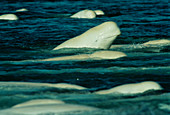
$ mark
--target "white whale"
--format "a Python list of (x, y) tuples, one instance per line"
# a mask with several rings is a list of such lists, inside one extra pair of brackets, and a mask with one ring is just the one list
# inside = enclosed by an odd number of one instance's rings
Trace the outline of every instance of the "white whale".
[(25, 8), (20, 9), (16, 10), (16, 12), (24, 12), (29, 10)]
[(144, 43), (138, 44), (125, 44), (115, 45), (111, 45), (110, 49), (114, 50), (119, 49), (124, 49), (128, 50), (131, 49), (129, 50), (136, 49), (145, 49), (140, 51), (148, 51), (155, 52), (159, 52), (167, 46), (170, 46), (170, 40), (166, 39), (161, 39), (159, 40), (152, 40)]
[(105, 13), (101, 10), (95, 10), (93, 11), (97, 14), (95, 15), (105, 15)]
[(77, 89), (79, 90), (88, 89), (85, 87), (73, 84), (63, 83), (57, 83), (56, 84), (52, 84), (48, 85), (50, 86), (58, 88), (69, 89)]
[(144, 91), (153, 90), (162, 90), (163, 88), (157, 83), (153, 81), (144, 81), (146, 82), (136, 83), (128, 84), (117, 86), (113, 88), (106, 90), (102, 90), (94, 92), (96, 94), (120, 94), (127, 95), (138, 94), (146, 92)]
[[(151, 46), (155, 46), (156, 47), (156, 46), (159, 47), (159, 46), (169, 46), (170, 45), (170, 40), (167, 39), (153, 40), (141, 44), (137, 44), (138, 46), (140, 45), (142, 49), (142, 47), (151, 47)], [(132, 46), (132, 44), (120, 44), (120, 45), (111, 45), (110, 49), (114, 49), (114, 48), (129, 47)], [(133, 45), (134, 45), (134, 44)]]
[(87, 10), (83, 10), (76, 13), (69, 17), (74, 18), (83, 18), (92, 19), (96, 17), (96, 13), (92, 10), (91, 10), (85, 9)]
[(0, 16), (0, 20), (18, 20), (18, 17), (14, 14), (4, 14)]
[(125, 53), (116, 51), (97, 51), (91, 54), (82, 54), (69, 56), (57, 57), (45, 59), (37, 60), (38, 61), (56, 61), (71, 60), (97, 60), (112, 59), (116, 59), (127, 56)]
[(147, 46), (148, 45), (170, 45), (170, 40), (165, 39), (161, 39), (159, 40), (154, 40), (143, 43), (143, 45)]
[(78, 36), (68, 40), (63, 43), (59, 45), (55, 48), (52, 50), (56, 50), (64, 48), (93, 48), (102, 49), (106, 49), (110, 48), (110, 47), (112, 43), (116, 38), (121, 33), (119, 28), (115, 22), (109, 21), (104, 23), (103, 23), (86, 31), (86, 32)]
[(42, 105), (55, 104), (64, 104), (65, 102), (60, 100), (52, 99), (36, 99), (32, 100), (21, 103), (18, 104), (13, 106), (12, 108), (23, 107), (37, 105)]
[(64, 89), (75, 89), (79, 90), (88, 89), (85, 87), (73, 84), (63, 83), (53, 83), (55, 84), (49, 83), (39, 83), (25, 82), (0, 82), (0, 87), (5, 87), (3, 88), (8, 87), (8, 89), (10, 85), (12, 87), (10, 88), (15, 87), (21, 87), (22, 88), (27, 87), (31, 87), (29, 88), (33, 87), (37, 88), (42, 87), (50, 87)]
[(66, 103), (61, 104), (55, 103), (57, 104), (43, 104), (37, 105), (35, 102), (35, 105), (25, 106), (9, 108), (9, 109), (0, 110), (0, 115), (38, 115), (53, 114), (57, 115), (65, 112), (69, 112), (82, 111), (87, 111), (100, 110), (100, 109), (93, 107), (81, 105), (69, 104), (64, 104)]
[[(125, 53), (117, 51), (97, 51), (91, 54), (82, 54), (67, 56), (56, 57), (44, 59), (30, 60), (14, 61), (11, 62), (27, 62), (31, 61), (35, 62), (44, 61), (80, 61), (87, 60), (85, 61), (90, 60), (111, 60), (120, 58), (128, 56)], [(62, 84), (57, 84), (54, 86), (58, 86), (60, 85), (61, 88), (63, 86), (61, 86)], [(62, 85), (64, 86), (68, 86), (65, 84)]]

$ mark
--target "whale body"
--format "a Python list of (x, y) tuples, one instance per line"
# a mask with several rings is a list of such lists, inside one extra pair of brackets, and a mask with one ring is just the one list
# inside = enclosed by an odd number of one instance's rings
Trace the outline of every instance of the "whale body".
[(29, 11), (25, 8), (20, 9), (16, 10), (16, 12), (22, 12)]
[(54, 88), (67, 89), (69, 89), (82, 90), (87, 88), (85, 87), (73, 84), (63, 83), (53, 83), (55, 84), (51, 83), (39, 83), (25, 82), (0, 82), (0, 87), (4, 88), (7, 87), (8, 87), (9, 90), (10, 88), (9, 89), (10, 86), (12, 90), (14, 86), (14, 88), (17, 87), (18, 87), (18, 91), (21, 87), (21, 89), (25, 87), (27, 88), (28, 87), (32, 88), (30, 87), (35, 87), (35, 89), (37, 89), (41, 87), (47, 87), (51, 88), (49, 87)]
[(64, 48), (91, 48), (102, 49), (106, 49), (110, 48), (111, 45), (116, 38), (121, 33), (119, 28), (115, 22), (109, 21), (107, 22), (105, 22), (99, 25), (88, 30), (84, 33), (78, 36), (68, 40), (54, 48), (53, 50), (56, 50)]
[(18, 17), (14, 14), (4, 14), (0, 16), (0, 20), (18, 20)]
[(74, 18), (83, 18), (92, 19), (96, 17), (96, 13), (92, 10), (91, 10), (85, 9), (87, 10), (83, 10), (76, 13), (69, 17)]
[[(170, 45), (170, 40), (166, 39), (161, 39), (159, 40), (152, 40), (141, 44), (136, 44), (139, 46), (140, 45), (142, 49), (142, 47), (147, 47), (156, 46), (154, 47), (158, 46), (156, 47), (162, 46), (166, 46)], [(118, 48), (125, 47), (129, 47), (135, 44), (121, 44), (119, 45), (111, 45), (110, 49)]]
[(144, 93), (145, 91), (152, 90), (162, 90), (163, 88), (157, 83), (153, 81), (143, 81), (145, 82), (137, 83), (128, 84), (117, 86), (116, 87), (106, 90), (102, 90), (94, 92), (97, 94), (122, 94), (126, 95), (137, 94)]
[(12, 108), (23, 107), (35, 105), (39, 105), (52, 104), (62, 104), (66, 103), (60, 100), (50, 99), (35, 99), (33, 100), (27, 101), (13, 106)]
[(37, 60), (40, 61), (56, 61), (71, 60), (96, 60), (111, 59), (116, 59), (127, 56), (125, 53), (116, 51), (97, 51), (91, 54), (82, 54), (69, 56), (57, 57), (45, 59)]
[(162, 39), (158, 40), (152, 40), (144, 43), (138, 44), (126, 44), (114, 45), (110, 45), (112, 46), (108, 49), (123, 51), (121, 50), (125, 51), (124, 50), (128, 51), (128, 50), (132, 51), (136, 50), (146, 52), (144, 51), (149, 52), (147, 51), (152, 52), (159, 52), (167, 47), (169, 47), (170, 45), (170, 40), (166, 39)]
[(99, 51), (92, 53), (90, 56), (90, 58), (93, 58), (97, 60), (97, 59), (101, 60), (102, 59), (115, 59), (127, 56), (125, 53), (116, 51)]
[(143, 45), (170, 45), (170, 40), (165, 39), (161, 39), (159, 40), (154, 40), (143, 43)]
[(56, 115), (66, 112), (82, 111), (88, 111), (99, 110), (98, 108), (87, 106), (82, 105), (68, 104), (62, 103), (64, 104), (44, 104), (36, 105), (36, 104), (34, 105), (17, 107), (1, 110), (0, 111), (0, 115), (38, 115), (42, 114), (43, 115), (47, 114), (51, 114), (51, 113)]

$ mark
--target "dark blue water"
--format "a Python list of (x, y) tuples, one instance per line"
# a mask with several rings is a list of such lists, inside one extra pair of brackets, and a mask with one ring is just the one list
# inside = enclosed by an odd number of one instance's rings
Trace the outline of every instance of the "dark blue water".
[[(131, 50), (119, 49), (119, 51), (123, 51), (129, 56), (115, 60), (107, 60), (97, 61), (93, 60), (85, 61), (67, 61), (37, 62), (19, 62), (22, 60), (26, 60), (41, 59), (59, 56), (77, 54), (87, 52), (87, 50), (77, 51), (72, 52), (66, 51), (51, 51), (55, 47), (66, 40), (81, 34), (87, 30), (104, 22), (109, 21), (113, 21), (117, 23), (121, 31), (121, 35), (117, 37), (113, 44), (132, 44), (134, 45), (146, 42), (151, 40), (164, 39), (170, 39), (169, 29), (169, 22), (170, 16), (168, 4), (168, 0), (152, 0), (148, 1), (144, 0), (137, 0), (133, 1), (129, 0), (95, 0), (81, 1), (67, 0), (59, 1), (55, 0), (43, 1), (40, 0), (25, 2), (21, 0), (17, 2), (10, 0), (0, 2), (1, 9), (0, 10), (0, 14), (13, 13), (19, 17), (19, 20), (15, 21), (0, 21), (0, 81), (16, 81), (33, 82), (56, 83), (62, 83), (60, 82), (76, 84), (89, 88), (91, 91), (110, 88), (119, 85), (127, 83), (134, 83), (144, 81), (155, 81), (161, 84), (166, 93), (170, 91), (170, 56), (169, 47), (165, 47), (161, 51), (156, 53), (152, 52), (145, 52), (145, 50), (135, 50), (135, 48)], [(89, 9), (93, 10), (100, 9), (104, 11), (106, 15), (93, 19), (73, 19), (68, 16), (85, 9)], [(15, 101), (11, 104), (9, 98), (4, 98), (2, 94), (3, 99), (2, 103), (9, 103), (5, 106), (1, 104), (1, 108), (5, 108), (28, 99), (39, 98), (34, 95), (32, 96), (25, 94), (21, 94), (27, 96), (19, 101), (15, 95), (11, 95)], [(25, 8), (30, 11), (25, 12), (16, 12), (14, 11), (21, 8)], [(49, 96), (48, 97), (46, 91), (42, 97), (53, 98)], [(103, 107), (114, 106), (113, 102)], [(86, 105), (95, 105), (90, 102)], [(52, 90), (51, 95), (54, 93)], [(83, 103), (82, 101), (77, 103)], [(88, 100), (88, 98), (83, 100)]]

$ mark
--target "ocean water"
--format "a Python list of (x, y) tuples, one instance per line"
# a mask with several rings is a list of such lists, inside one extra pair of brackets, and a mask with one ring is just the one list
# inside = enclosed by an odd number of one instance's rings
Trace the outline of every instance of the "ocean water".
[[(170, 47), (168, 46), (164, 47), (158, 46), (158, 52), (153, 48), (149, 50), (144, 48), (140, 48), (139, 44), (152, 40), (165, 39), (170, 39), (169, 16), (168, 0), (152, 0), (148, 1), (144, 0), (137, 0), (133, 1), (129, 0), (89, 0), (85, 1), (81, 0), (35, 0), (25, 1), (21, 0), (17, 1), (8, 0), (0, 2), (0, 14), (13, 13), (19, 17), (19, 20), (15, 21), (0, 21), (0, 81), (9, 81), (40, 83), (66, 83), (79, 85), (89, 88), (85, 91), (65, 90), (60, 90), (53, 88), (40, 89), (26, 88), (24, 91), (20, 90), (16, 87), (10, 87), (8, 88), (1, 86), (0, 99), (0, 109), (5, 109), (22, 102), (32, 99), (59, 99), (72, 104), (79, 104), (93, 106), (103, 110), (91, 112), (65, 113), (69, 115), (76, 114), (84, 115), (89, 114), (99, 115), (97, 114), (108, 115), (114, 114), (135, 115), (145, 114), (148, 115), (168, 115), (168, 111), (159, 109), (159, 104), (161, 103), (170, 104), (170, 98), (169, 94), (170, 90)], [(47, 62), (29, 61), (25, 62), (22, 60), (29, 60), (42, 59), (60, 56), (63, 56), (93, 52), (93, 50), (85, 49), (71, 51), (67, 50), (53, 51), (52, 49), (63, 42), (69, 39), (81, 34), (87, 30), (106, 21), (115, 21), (120, 28), (121, 34), (113, 43), (113, 45), (124, 44), (130, 44), (130, 47), (122, 48), (115, 48), (116, 51), (122, 51), (126, 53), (127, 57), (114, 60), (93, 60), (51, 61)], [(154, 81), (160, 84), (165, 89), (160, 92), (149, 92), (143, 95), (131, 96), (115, 96), (109, 95), (105, 96), (93, 95), (92, 92), (103, 89), (108, 89), (120, 85), (128, 83), (137, 83), (144, 81)], [(97, 17), (94, 19), (77, 19), (69, 18), (70, 15), (85, 9), (95, 10), (99, 9), (105, 12), (104, 16)], [(16, 12), (14, 11), (21, 8), (25, 8), (30, 11), (25, 12)]]

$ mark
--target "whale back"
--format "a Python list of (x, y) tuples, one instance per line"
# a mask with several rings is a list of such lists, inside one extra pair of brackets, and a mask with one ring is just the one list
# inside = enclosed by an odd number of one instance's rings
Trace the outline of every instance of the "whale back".
[(165, 39), (161, 39), (159, 40), (154, 40), (143, 43), (145, 45), (152, 45), (159, 44), (157, 45), (162, 44), (170, 44), (170, 40)]
[(131, 94), (144, 93), (145, 91), (152, 90), (161, 90), (162, 88), (158, 83), (151, 81), (144, 81), (146, 82), (137, 83), (127, 84), (115, 87), (113, 90), (114, 92), (118, 92), (124, 94)]
[(0, 110), (0, 115), (44, 115), (48, 114), (51, 115), (51, 113), (56, 115), (67, 112), (81, 111), (85, 111), (100, 110), (97, 108), (83, 105), (69, 104), (43, 104), (41, 105), (34, 105), (22, 107), (11, 108), (2, 110)]
[(91, 19), (96, 17), (96, 15), (94, 11), (90, 10), (83, 10), (79, 12), (78, 12), (71, 16), (71, 18), (84, 18)]
[(14, 14), (5, 14), (0, 16), (0, 20), (18, 20), (18, 17)]
[(105, 13), (101, 10), (95, 10), (93, 11), (97, 14), (95, 15), (104, 15)]
[(116, 38), (120, 33), (120, 30), (116, 23), (115, 23), (111, 21), (107, 22), (106, 22), (99, 25), (88, 30), (84, 33), (78, 36), (68, 40), (63, 43), (59, 45), (55, 48), (52, 50), (55, 50), (63, 48), (91, 48), (104, 49), (108, 49)]
[(16, 10), (16, 12), (22, 12), (29, 11), (25, 8), (20, 9)]
[(125, 53), (116, 51), (98, 51), (90, 55), (91, 58), (104, 59), (116, 59), (121, 57), (125, 57), (127, 55)]
[(40, 105), (51, 104), (62, 104), (66, 103), (60, 100), (48, 99), (35, 99), (33, 100), (27, 101), (13, 106), (12, 108), (23, 107), (36, 105)]
[(136, 83), (128, 84), (117, 86), (113, 88), (107, 90), (103, 90), (95, 92), (97, 94), (125, 94), (123, 95), (135, 94), (144, 93), (145, 91), (152, 90), (162, 90), (162, 88), (158, 83), (151, 81), (144, 81), (146, 82)]

